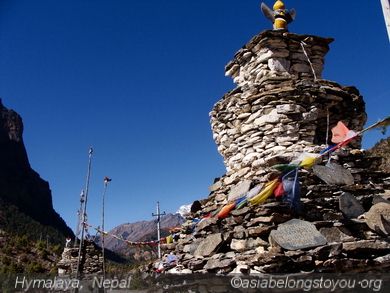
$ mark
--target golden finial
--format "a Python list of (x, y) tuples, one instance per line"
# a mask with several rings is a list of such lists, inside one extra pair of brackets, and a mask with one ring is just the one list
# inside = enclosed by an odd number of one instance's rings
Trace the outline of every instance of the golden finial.
[(273, 8), (273, 10), (268, 7), (265, 3), (261, 3), (261, 9), (264, 15), (273, 22), (273, 26), (274, 30), (287, 30), (287, 25), (295, 19), (296, 14), (295, 9), (293, 9), (289, 10), (285, 9), (285, 5), (282, 0), (278, 0), (274, 3)]
[(280, 10), (284, 10), (285, 8), (285, 6), (283, 2), (279, 0), (277, 0), (274, 5), (273, 8), (274, 11)]

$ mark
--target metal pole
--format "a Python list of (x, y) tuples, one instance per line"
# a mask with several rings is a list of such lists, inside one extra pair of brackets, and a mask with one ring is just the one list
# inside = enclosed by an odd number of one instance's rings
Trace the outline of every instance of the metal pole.
[(84, 205), (82, 213), (82, 225), (80, 243), (79, 248), (78, 261), (77, 268), (76, 279), (80, 276), (80, 272), (81, 254), (84, 241), (85, 223), (86, 219), (87, 205), (88, 194), (90, 177), (91, 171), (91, 167), (93, 150), (92, 147), (89, 150), (89, 155), (87, 173), (85, 191), (85, 198)]
[(390, 42), (390, 0), (381, 0), (382, 8), (385, 22), (389, 39)]
[(151, 215), (157, 217), (157, 232), (158, 250), (158, 258), (161, 259), (161, 233), (160, 224), (161, 216), (166, 214), (164, 213), (166, 212), (160, 213), (160, 205), (158, 201), (157, 204), (157, 214), (152, 213), (154, 214)]
[(159, 202), (157, 205), (157, 213), (159, 216), (158, 216), (157, 227), (157, 232), (158, 248), (158, 258), (161, 259), (161, 243), (160, 245), (161, 238), (160, 223), (160, 215), (159, 215), (160, 213)]
[(106, 270), (105, 267), (105, 250), (104, 241), (105, 235), (104, 224), (104, 220), (105, 202), (105, 196), (108, 184), (111, 180), (110, 178), (106, 177), (104, 179), (104, 186), (102, 198), (102, 223), (101, 242), (102, 251), (103, 263), (103, 280), (105, 280), (105, 274)]

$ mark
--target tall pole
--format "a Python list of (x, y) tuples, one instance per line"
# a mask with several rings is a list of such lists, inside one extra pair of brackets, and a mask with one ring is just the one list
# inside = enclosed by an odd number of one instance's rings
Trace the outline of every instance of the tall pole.
[(84, 190), (82, 190), (80, 194), (80, 207), (78, 211), (77, 210), (78, 220), (76, 228), (75, 235), (74, 247), (77, 247), (77, 243), (78, 237), (81, 231), (80, 232), (80, 227), (82, 220), (82, 216), (84, 201)]
[(104, 186), (102, 198), (102, 226), (101, 239), (101, 243), (103, 262), (103, 280), (105, 280), (105, 271), (106, 273), (105, 264), (105, 251), (104, 240), (105, 236), (104, 223), (105, 202), (105, 196), (108, 184), (112, 179), (111, 179), (106, 176), (104, 179)]
[(93, 151), (92, 147), (90, 147), (89, 152), (89, 156), (88, 163), (86, 180), (85, 189), (85, 196), (83, 209), (82, 214), (82, 221), (81, 225), (82, 225), (80, 241), (78, 259), (76, 278), (76, 279), (80, 276), (80, 272), (81, 254), (84, 241), (85, 225), (86, 220), (87, 204), (88, 195), (90, 178), (91, 171), (92, 157)]
[(160, 205), (158, 201), (157, 203), (157, 214), (154, 214), (153, 212), (152, 216), (157, 217), (157, 232), (158, 250), (158, 258), (161, 259), (161, 230), (160, 226), (161, 216), (166, 214), (164, 213), (166, 212), (160, 213)]
[(385, 21), (386, 26), (389, 39), (390, 42), (390, 0), (381, 0), (382, 8)]

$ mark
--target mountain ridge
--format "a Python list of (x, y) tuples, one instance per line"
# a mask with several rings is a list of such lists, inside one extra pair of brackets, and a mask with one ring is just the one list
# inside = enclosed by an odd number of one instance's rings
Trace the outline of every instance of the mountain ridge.
[[(157, 236), (157, 229), (156, 220), (143, 220), (132, 223), (127, 223), (119, 225), (109, 231), (109, 234), (119, 236), (127, 240), (134, 242), (149, 241), (156, 240)], [(184, 218), (178, 213), (174, 214), (170, 213), (166, 215), (161, 217), (161, 237), (167, 236), (169, 228), (180, 226), (184, 222)], [(123, 255), (130, 256), (134, 251), (124, 242), (116, 239), (109, 235), (105, 237), (105, 247), (115, 252)], [(99, 238), (97, 238), (97, 242), (99, 243)]]

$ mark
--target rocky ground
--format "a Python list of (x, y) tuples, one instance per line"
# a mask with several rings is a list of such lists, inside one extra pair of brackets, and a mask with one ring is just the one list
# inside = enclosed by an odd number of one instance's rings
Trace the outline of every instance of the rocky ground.
[[(292, 214), (286, 204), (273, 198), (260, 206), (246, 207), (233, 211), (230, 216), (224, 219), (213, 218), (207, 219), (196, 225), (191, 233), (181, 235), (181, 239), (176, 243), (166, 246), (165, 249), (173, 251), (179, 258), (181, 265), (195, 273), (211, 272), (216, 273), (294, 273), (315, 271), (320, 272), (354, 272), (376, 270), (384, 270), (390, 266), (389, 258), (390, 252), (388, 221), (390, 221), (390, 175), (371, 169), (380, 158), (366, 158), (362, 152), (346, 153), (338, 157), (340, 164), (350, 167), (339, 171), (338, 181), (326, 183), (311, 171), (304, 171), (301, 176), (303, 209), (300, 214)], [(225, 178), (221, 178), (216, 184), (222, 187), (212, 192), (209, 198), (203, 201), (203, 209), (197, 213), (198, 217), (217, 210), (221, 206), (225, 204), (234, 187), (242, 193), (249, 192), (253, 183), (248, 184), (244, 182), (228, 185), (223, 183)], [(359, 179), (359, 184), (347, 185), (339, 179), (345, 176), (344, 180), (351, 176), (354, 180)], [(321, 173), (317, 169), (317, 174), (327, 180)], [(186, 225), (192, 226), (191, 219)]]

